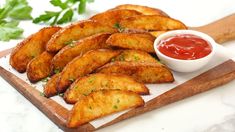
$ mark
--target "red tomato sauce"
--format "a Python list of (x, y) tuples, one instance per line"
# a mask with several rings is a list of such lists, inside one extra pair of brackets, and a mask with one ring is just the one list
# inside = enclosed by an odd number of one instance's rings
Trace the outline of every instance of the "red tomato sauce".
[(193, 60), (205, 57), (206, 56), (211, 53), (212, 49), (211, 45), (205, 40), (197, 36), (189, 34), (180, 34), (182, 35), (178, 35), (171, 37), (165, 39), (160, 41), (160, 43), (157, 48), (158, 48), (161, 53), (167, 56), (178, 59), (187, 60)]

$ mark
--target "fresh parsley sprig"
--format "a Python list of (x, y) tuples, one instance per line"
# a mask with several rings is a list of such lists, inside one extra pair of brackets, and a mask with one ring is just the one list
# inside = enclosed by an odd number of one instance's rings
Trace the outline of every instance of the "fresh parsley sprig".
[(89, 2), (93, 2), (93, 0), (67, 0), (63, 2), (60, 0), (51, 0), (50, 2), (53, 6), (61, 8), (60, 9), (60, 11), (44, 11), (46, 12), (33, 20), (34, 23), (42, 23), (40, 22), (46, 23), (50, 23), (50, 25), (53, 25), (66, 23), (72, 21), (73, 15), (74, 17), (74, 13), (76, 10), (78, 14), (81, 14), (85, 12), (86, 10), (86, 3)]
[(31, 13), (32, 9), (28, 4), (26, 0), (6, 0), (4, 5), (2, 6), (0, 6), (0, 40), (3, 41), (9, 41), (10, 39), (14, 39), (18, 38), (22, 35), (23, 31), (24, 30), (18, 27), (19, 23), (20, 20), (24, 20), (31, 19)]

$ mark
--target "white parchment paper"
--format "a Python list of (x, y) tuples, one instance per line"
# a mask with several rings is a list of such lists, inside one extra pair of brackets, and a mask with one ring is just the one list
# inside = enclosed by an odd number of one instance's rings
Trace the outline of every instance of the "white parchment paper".
[[(175, 79), (176, 80), (172, 83), (166, 84), (147, 84), (147, 88), (148, 87), (150, 91), (150, 95), (148, 95), (142, 96), (145, 102), (146, 102), (160, 95), (169, 90), (198, 75), (218, 65), (231, 58), (235, 58), (235, 53), (233, 53), (227, 49), (219, 45), (217, 45), (217, 50), (215, 55), (213, 58), (206, 66), (199, 70), (191, 73), (181, 73), (172, 71)], [(8, 71), (25, 81), (33, 87), (42, 92), (43, 90), (43, 85), (46, 83), (42, 82), (39, 82), (35, 84), (31, 84), (27, 78), (26, 74), (25, 73), (23, 74), (19, 73), (15, 70), (9, 65), (9, 55), (6, 56), (1, 58), (0, 61), (0, 66), (1, 66)], [(120, 112), (101, 118), (95, 120), (90, 122), (95, 128), (97, 128), (113, 120), (126, 112), (130, 110), (131, 109)], [(66, 104), (63, 99), (59, 96), (56, 96), (51, 98), (69, 110), (72, 108), (72, 105)]]

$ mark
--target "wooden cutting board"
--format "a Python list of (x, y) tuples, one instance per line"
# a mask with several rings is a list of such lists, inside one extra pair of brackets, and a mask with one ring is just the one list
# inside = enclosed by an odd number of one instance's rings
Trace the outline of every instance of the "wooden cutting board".
[[(235, 78), (235, 63), (233, 60), (229, 60), (201, 74), (163, 94), (149, 101), (142, 107), (136, 108), (124, 114), (112, 121), (98, 128), (99, 129), (113, 124), (125, 119), (141, 114), (166, 105), (203, 92), (207, 91), (223, 84), (227, 83)], [(6, 70), (0, 66), (0, 75), (14, 87), (18, 91), (39, 109), (59, 127), (63, 130), (68, 132), (81, 131), (91, 131), (96, 130), (92, 125), (88, 123), (79, 127), (75, 129), (71, 129), (66, 127), (66, 123), (69, 111), (65, 108), (51, 99), (46, 98), (42, 96), (40, 96), (40, 92), (24, 81), (19, 78)], [(218, 43), (222, 43), (235, 38), (235, 14), (229, 16), (207, 25), (201, 27), (193, 28), (189, 28), (196, 30), (206, 33), (213, 37)], [(11, 49), (1, 52), (0, 53), (0, 57), (1, 57), (10, 53)]]

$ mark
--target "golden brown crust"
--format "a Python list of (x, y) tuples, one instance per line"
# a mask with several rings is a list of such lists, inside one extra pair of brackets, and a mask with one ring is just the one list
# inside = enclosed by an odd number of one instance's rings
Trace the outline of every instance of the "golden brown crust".
[(63, 48), (56, 54), (52, 60), (51, 67), (52, 65), (52, 71), (56, 70), (60, 70), (60, 71), (64, 68), (66, 64), (72, 60), (74, 58), (78, 56), (80, 56), (87, 52), (87, 51), (97, 49), (103, 48), (107, 48), (108, 47), (106, 43), (106, 41), (110, 35), (110, 33), (98, 33), (100, 34), (93, 35), (89, 37), (82, 39), (79, 41), (78, 41), (71, 45), (68, 45)]
[(57, 83), (57, 91), (59, 92), (63, 92), (69, 87), (71, 83), (77, 79), (77, 78), (85, 76), (85, 75), (90, 73), (96, 69), (104, 65), (109, 62), (112, 58), (120, 54), (122, 52), (117, 50), (100, 49), (98, 50), (92, 50), (86, 53), (82, 56), (79, 56), (75, 58), (65, 66), (61, 73), (61, 75)]
[(157, 60), (149, 54), (146, 52), (139, 50), (123, 50), (121, 54), (114, 58), (112, 61), (121, 61), (136, 62), (146, 62), (155, 63), (159, 63), (158, 60)]
[(155, 38), (155, 37), (150, 34), (143, 33), (115, 33), (110, 36), (106, 42), (109, 45), (115, 47), (117, 47), (125, 49), (141, 50), (145, 51), (149, 53), (155, 53), (153, 46), (153, 45)]
[(109, 10), (105, 12), (101, 13), (95, 15), (90, 18), (92, 20), (98, 21), (105, 24), (106, 25), (112, 26), (112, 28), (115, 24), (120, 22), (120, 20), (121, 20), (128, 17), (139, 15), (143, 14), (139, 12), (134, 10), (122, 9), (118, 9), (116, 10)]
[(119, 5), (112, 9), (124, 9), (135, 10), (142, 13), (142, 14), (147, 15), (158, 15), (168, 17), (170, 16), (164, 12), (163, 11), (159, 9), (146, 6), (139, 5), (129, 4), (122, 4), (124, 5)]
[(77, 127), (90, 121), (110, 114), (124, 110), (130, 108), (142, 106), (144, 105), (144, 100), (137, 94), (133, 92), (128, 91), (114, 90), (103, 90), (101, 91), (93, 92), (80, 101), (76, 103), (70, 112), (67, 124), (67, 127), (72, 128)]
[(153, 31), (149, 32), (149, 33), (157, 38), (157, 37), (166, 32), (168, 31)]
[(107, 74), (98, 73), (94, 74), (91, 74), (87, 76), (81, 78), (75, 81), (65, 93), (64, 95), (64, 99), (66, 102), (71, 104), (75, 103), (91, 93), (92, 92), (104, 89), (108, 90), (117, 89), (124, 91), (130, 91), (134, 92), (138, 94), (146, 95), (149, 94), (149, 90), (148, 89), (144, 84), (136, 82), (134, 79), (128, 76), (120, 74)]
[(90, 20), (83, 20), (85, 21), (80, 21), (76, 23), (74, 23), (64, 28), (58, 32), (54, 35), (53, 35), (52, 39), (48, 42), (46, 46), (46, 50), (49, 52), (56, 52), (58, 51), (71, 42), (99, 33), (113, 33), (118, 31), (114, 28), (107, 25), (105, 25), (101, 23)]
[(44, 87), (43, 92), (46, 97), (51, 97), (57, 95), (58, 93), (56, 89), (57, 81), (60, 75), (60, 73), (56, 74), (54, 74), (49, 80)]
[(34, 83), (44, 78), (49, 76), (51, 71), (50, 64), (51, 66), (51, 61), (55, 54), (47, 52), (48, 51), (44, 51), (44, 52), (35, 58), (30, 61), (27, 67), (27, 71), (26, 69), (28, 80), (29, 78), (30, 82)]
[(172, 30), (183, 29), (187, 29), (187, 28), (183, 23), (178, 20), (175, 19), (162, 16), (154, 15), (139, 15), (137, 16), (129, 17), (120, 21), (120, 25), (125, 28), (149, 30), (152, 31), (163, 31)]
[(146, 63), (134, 62), (123, 62), (117, 61), (115, 62), (109, 63), (98, 69), (96, 72), (109, 74), (112, 73), (116, 73), (128, 75), (134, 78), (136, 81), (144, 83), (162, 83), (173, 82), (174, 80), (173, 74), (171, 72), (167, 67), (161, 64), (157, 63), (150, 63), (144, 62)]
[(26, 71), (27, 64), (35, 57), (39, 55), (45, 50), (45, 46), (53, 34), (54, 34), (62, 28), (58, 27), (44, 27), (36, 33), (33, 34), (28, 37), (21, 42), (12, 50), (10, 58), (10, 65), (19, 72), (22, 73)]

